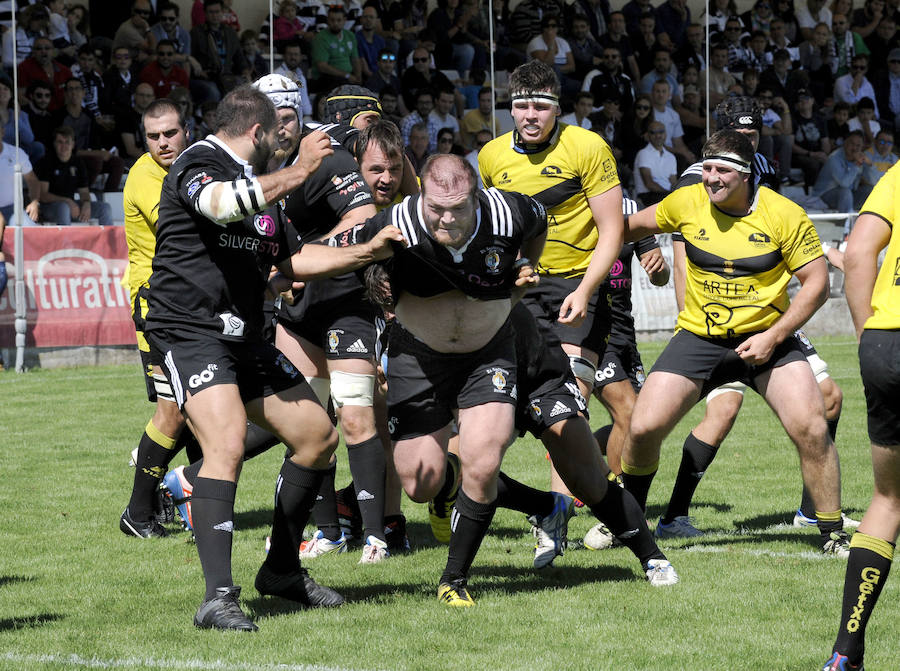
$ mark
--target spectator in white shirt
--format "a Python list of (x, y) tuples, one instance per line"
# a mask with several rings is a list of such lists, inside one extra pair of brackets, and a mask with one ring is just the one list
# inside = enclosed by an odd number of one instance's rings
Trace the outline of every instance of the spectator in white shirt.
[(577, 95), (574, 111), (561, 117), (560, 121), (567, 124), (584, 128), (590, 130), (593, 125), (589, 117), (594, 108), (594, 99), (592, 94), (586, 91), (582, 91)]
[(678, 173), (675, 155), (665, 148), (666, 128), (660, 121), (654, 121), (649, 124), (647, 133), (648, 143), (636, 156), (634, 169), (635, 192), (638, 198), (645, 207), (657, 203), (667, 195), (677, 180)]

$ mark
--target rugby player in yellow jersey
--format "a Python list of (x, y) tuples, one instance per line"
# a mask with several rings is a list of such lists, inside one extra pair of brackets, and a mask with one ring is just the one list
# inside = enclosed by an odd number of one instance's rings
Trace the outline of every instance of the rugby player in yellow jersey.
[[(684, 309), (679, 313), (676, 333), (654, 365), (637, 400), (622, 455), (623, 480), (644, 508), (659, 461), (660, 444), (680, 419), (713, 388), (738, 379), (755, 389), (770, 404), (799, 452), (803, 479), (813, 498), (824, 553), (847, 557), (849, 538), (842, 528), (840, 501), (840, 476), (837, 453), (827, 430), (822, 396), (801, 346), (793, 334), (828, 298), (828, 273), (816, 231), (803, 209), (764, 186), (753, 192), (751, 168), (754, 151), (750, 140), (736, 130), (718, 130), (703, 147), (703, 182), (676, 190), (657, 205), (628, 218), (629, 240), (660, 232), (680, 232), (689, 244)], [(793, 301), (789, 300), (786, 289), (792, 275), (802, 284)]]
[[(859, 340), (860, 370), (865, 391), (875, 486), (871, 502), (857, 531), (852, 538), (845, 580), (840, 625), (832, 656), (824, 665), (823, 671), (862, 670), (866, 627), (889, 573), (900, 528), (900, 377), (897, 372), (900, 341), (900, 235), (897, 231), (900, 220), (900, 164), (895, 164), (878, 182), (860, 210), (860, 214), (849, 238), (844, 258), (847, 300)], [(879, 271), (877, 263), (879, 254), (887, 246), (886, 256)]]
[[(568, 355), (582, 395), (589, 399), (600, 354), (604, 351), (610, 328), (610, 307), (608, 293), (598, 291), (621, 250), (623, 238), (622, 192), (613, 155), (606, 141), (597, 133), (558, 122), (560, 84), (553, 68), (537, 60), (518, 66), (509, 78), (509, 85), (515, 129), (484, 145), (478, 157), (483, 186), (528, 194), (544, 205), (548, 213), (548, 232), (545, 246), (536, 268), (540, 278), (539, 285), (530, 289), (523, 300), (535, 316), (554, 331)], [(567, 491), (554, 471), (552, 485), (554, 491)]]
[(175, 402), (171, 388), (161, 369), (162, 355), (152, 351), (143, 333), (153, 256), (155, 252), (158, 210), (162, 183), (171, 165), (188, 144), (185, 122), (179, 107), (167, 99), (160, 99), (150, 104), (142, 117), (148, 151), (139, 158), (129, 172), (123, 195), (126, 240), (128, 247), (128, 282), (138, 345), (146, 377), (148, 399), (156, 404), (154, 415), (148, 423), (139, 443), (135, 460), (136, 468), (130, 501), (120, 520), (120, 528), (125, 534), (146, 538), (166, 535), (165, 528), (159, 524), (154, 514), (155, 496), (167, 465), (176, 452), (174, 448), (184, 426), (184, 419)]

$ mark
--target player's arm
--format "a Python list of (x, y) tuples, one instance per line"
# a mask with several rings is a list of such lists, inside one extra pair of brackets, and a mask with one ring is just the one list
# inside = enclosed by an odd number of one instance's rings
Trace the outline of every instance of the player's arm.
[(191, 179), (185, 181), (196, 210), (215, 223), (224, 226), (231, 222), (241, 220), (250, 213), (263, 211), (269, 203), (276, 202), (303, 183), (319, 166), (322, 160), (333, 153), (329, 136), (320, 131), (314, 131), (301, 140), (299, 152), (300, 160), (293, 165), (272, 173), (255, 177), (230, 181), (213, 181), (194, 192), (190, 191)]
[(516, 273), (515, 285), (511, 295), (514, 304), (522, 298), (529, 288), (536, 286), (539, 282), (539, 277), (534, 268), (535, 260), (540, 258), (546, 239), (546, 229), (541, 234), (523, 242), (520, 251), (520, 257), (516, 263)]
[(654, 286), (663, 286), (667, 284), (670, 276), (670, 269), (664, 257), (660, 248), (656, 247), (639, 255), (640, 265), (647, 274), (650, 281)]
[(603, 282), (621, 250), (624, 239), (624, 227), (622, 209), (622, 189), (618, 184), (604, 192), (588, 198), (588, 202), (598, 233), (598, 240), (585, 274), (575, 291), (565, 298), (560, 308), (558, 322), (577, 327), (586, 317), (589, 300)]
[(624, 242), (630, 242), (637, 241), (650, 235), (654, 235), (660, 233), (661, 231), (656, 221), (656, 214), (657, 204), (654, 204), (625, 218), (625, 231)]
[(278, 265), (281, 273), (294, 279), (304, 281), (325, 278), (351, 272), (369, 264), (390, 257), (393, 253), (393, 244), (403, 244), (404, 239), (399, 229), (393, 226), (385, 226), (370, 239), (354, 244), (343, 246), (335, 246), (314, 243), (304, 245), (290, 257)]
[(743, 360), (752, 365), (760, 365), (769, 360), (776, 346), (789, 337), (806, 322), (827, 299), (829, 290), (827, 263), (822, 255), (792, 273), (799, 280), (801, 287), (785, 312), (773, 325), (764, 331), (750, 337), (734, 349)]
[(889, 242), (891, 235), (891, 228), (885, 220), (873, 213), (863, 213), (857, 220), (850, 235), (844, 255), (845, 293), (858, 339), (861, 334), (866, 321), (873, 313), (871, 300), (878, 270), (877, 259), (880, 252)]

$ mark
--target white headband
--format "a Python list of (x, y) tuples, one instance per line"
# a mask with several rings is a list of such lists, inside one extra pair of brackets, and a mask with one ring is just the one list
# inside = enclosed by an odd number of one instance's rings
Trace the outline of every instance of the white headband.
[(541, 103), (559, 106), (559, 97), (551, 93), (543, 91), (524, 91), (511, 96), (511, 102)]
[(703, 157), (703, 164), (706, 165), (707, 163), (724, 167), (730, 168), (742, 173), (751, 173), (751, 165), (738, 155), (730, 152), (724, 152), (719, 154), (706, 156)]

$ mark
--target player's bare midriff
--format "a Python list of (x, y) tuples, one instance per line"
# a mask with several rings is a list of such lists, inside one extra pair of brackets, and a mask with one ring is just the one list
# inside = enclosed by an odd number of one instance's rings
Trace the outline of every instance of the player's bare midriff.
[(406, 293), (402, 294), (397, 304), (395, 313), (400, 323), (411, 333), (435, 351), (446, 353), (463, 353), (476, 351), (486, 345), (494, 336), (507, 319), (512, 306), (510, 298), (487, 300), (472, 299), (456, 289), (431, 297), (423, 298)]

